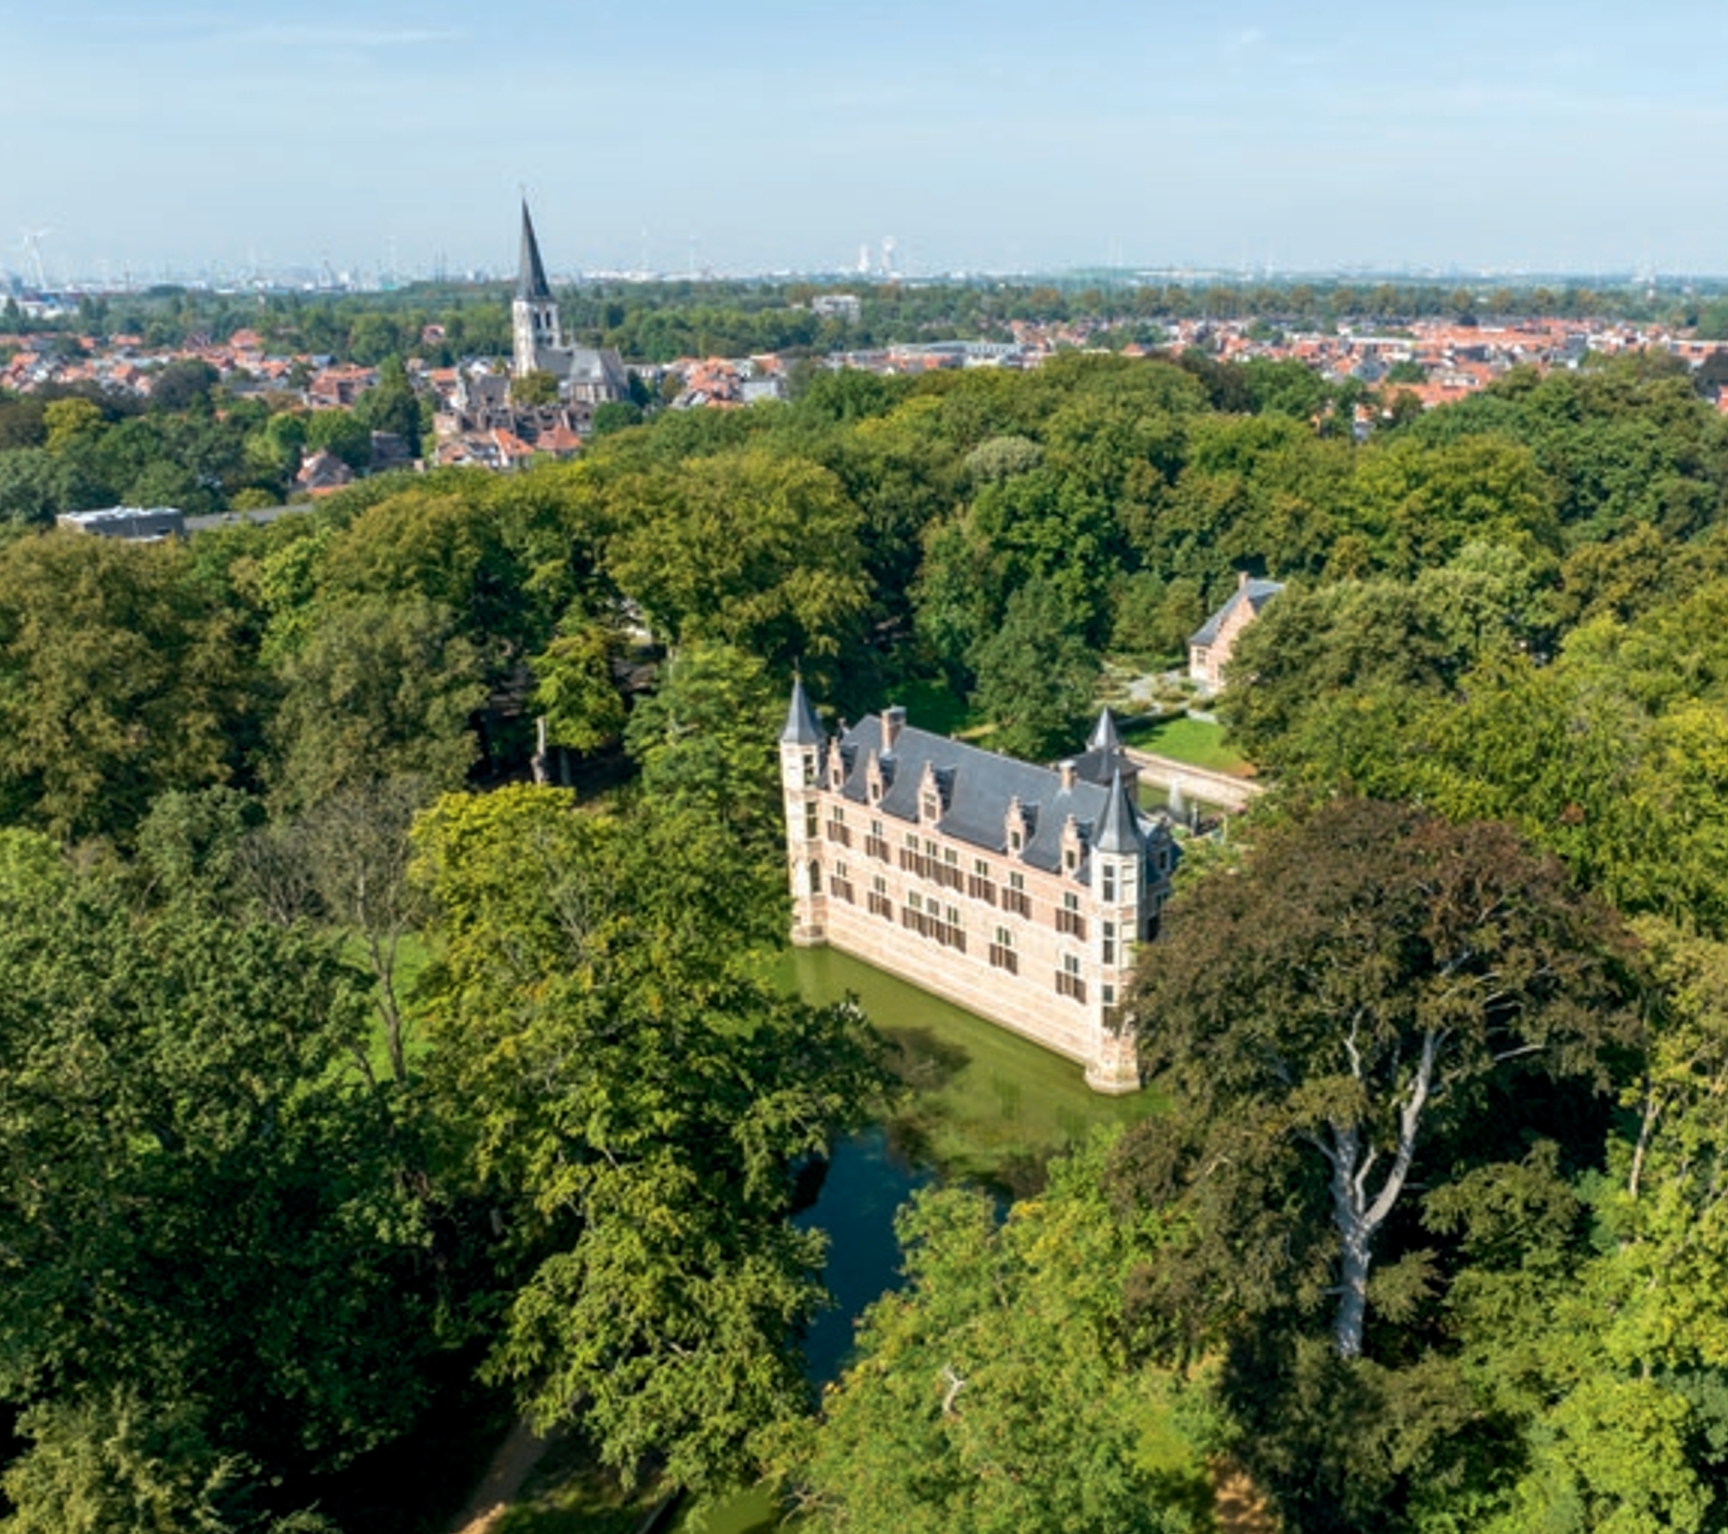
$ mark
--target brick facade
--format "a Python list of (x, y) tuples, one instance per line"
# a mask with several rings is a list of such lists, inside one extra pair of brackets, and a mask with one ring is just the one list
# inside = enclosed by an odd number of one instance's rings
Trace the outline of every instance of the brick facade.
[(1176, 852), (1167, 825), (1134, 809), (1134, 767), (1122, 754), (1107, 712), (1084, 755), (1049, 770), (909, 727), (902, 710), (889, 709), (831, 737), (821, 729), (798, 685), (780, 745), (795, 944), (831, 945), (936, 993), (1085, 1066), (1088, 1084), (1102, 1092), (1134, 1091), (1140, 1083), (1132, 1043), (1112, 1029), (1131, 982), (1137, 944), (1153, 935)]
[(1240, 572), (1236, 591), (1189, 640), (1189, 673), (1191, 680), (1212, 691), (1222, 689), (1224, 669), (1232, 657), (1235, 644), (1240, 634), (1259, 614), (1266, 604), (1283, 589), (1282, 583), (1251, 578), (1246, 572)]

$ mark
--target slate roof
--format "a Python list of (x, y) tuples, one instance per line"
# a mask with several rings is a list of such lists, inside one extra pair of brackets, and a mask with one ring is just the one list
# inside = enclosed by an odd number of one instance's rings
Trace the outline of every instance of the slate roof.
[(551, 301), (553, 297), (546, 276), (527, 204), (525, 200), (522, 205), (522, 225), (516, 298), (530, 302)]
[(805, 746), (823, 744), (826, 738), (810, 704), (800, 679), (795, 677), (785, 725), (780, 738), (783, 743)]
[(1130, 798), (1128, 787), (1119, 772), (1112, 781), (1104, 815), (1093, 842), (1098, 851), (1119, 855), (1142, 851), (1143, 841), (1138, 816)]
[(1215, 641), (1223, 624), (1243, 601), (1248, 601), (1256, 617), (1269, 600), (1284, 589), (1284, 583), (1261, 579), (1248, 579), (1240, 584), (1224, 604), (1211, 615), (1203, 626), (1190, 637), (1189, 644), (1193, 646), (1207, 646)]
[(1083, 884), (1091, 879), (1086, 849), (1111, 810), (1112, 791), (1117, 795), (1118, 835), (1127, 837), (1126, 825), (1142, 843), (1157, 825), (1132, 807), (1119, 768), (1112, 782), (1097, 783), (1079, 776), (1065, 789), (1060, 771), (1024, 762), (910, 726), (900, 726), (890, 753), (882, 755), (883, 721), (871, 714), (844, 732), (839, 740), (846, 773), (841, 793), (849, 801), (868, 805), (868, 764), (873, 753), (879, 757), (885, 782), (883, 797), (876, 809), (886, 817), (917, 825), (920, 789), (927, 763), (935, 774), (944, 801), (936, 829), (953, 839), (996, 854), (1006, 853), (1009, 805), (1017, 798), (1029, 829), (1021, 857), (1030, 866), (1054, 873), (1062, 868), (1062, 829), (1071, 815), (1082, 840), (1082, 858), (1076, 876)]

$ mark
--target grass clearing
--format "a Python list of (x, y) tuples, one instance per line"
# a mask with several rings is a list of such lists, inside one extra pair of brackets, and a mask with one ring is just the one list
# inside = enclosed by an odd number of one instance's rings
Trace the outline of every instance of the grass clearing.
[(1129, 723), (1122, 731), (1128, 743), (1139, 749), (1203, 769), (1243, 777), (1252, 775), (1252, 765), (1224, 742), (1224, 727), (1218, 723), (1180, 714)]

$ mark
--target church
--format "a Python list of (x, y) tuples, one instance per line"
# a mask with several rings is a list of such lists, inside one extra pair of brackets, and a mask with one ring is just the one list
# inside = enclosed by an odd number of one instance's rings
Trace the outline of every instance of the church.
[(1132, 1039), (1116, 1031), (1134, 974), (1137, 945), (1153, 937), (1178, 853), (1168, 824), (1136, 806), (1137, 768), (1123, 751), (1112, 717), (1104, 710), (1082, 754), (1047, 768), (912, 727), (903, 709), (892, 707), (830, 735), (821, 727), (801, 683), (795, 681), (780, 746), (795, 945), (835, 947), (946, 998), (1083, 1065), (1087, 1084), (1101, 1093), (1126, 1093), (1141, 1085)]
[(550, 373), (557, 381), (562, 402), (588, 407), (630, 399), (629, 377), (618, 352), (564, 344), (557, 303), (548, 283), (528, 205), (523, 201), (518, 281), (512, 305), (513, 375), (521, 379), (535, 372)]

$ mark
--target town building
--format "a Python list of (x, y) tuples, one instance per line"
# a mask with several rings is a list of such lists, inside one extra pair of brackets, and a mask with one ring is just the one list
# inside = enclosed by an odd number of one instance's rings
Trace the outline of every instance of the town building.
[(1256, 619), (1269, 601), (1284, 589), (1283, 583), (1250, 577), (1246, 572), (1239, 572), (1237, 588), (1189, 639), (1189, 677), (1204, 688), (1215, 691), (1222, 688), (1224, 668), (1232, 657), (1236, 642), (1243, 630)]
[(1134, 1091), (1140, 1084), (1133, 1039), (1117, 1029), (1133, 974), (1137, 945), (1153, 937), (1178, 852), (1167, 822), (1135, 807), (1136, 768), (1124, 753), (1109, 711), (1103, 712), (1083, 754), (1050, 768), (1028, 763), (913, 727), (897, 707), (828, 735), (796, 682), (780, 744), (795, 945), (829, 945), (891, 972), (1084, 1065), (1088, 1085), (1107, 1094)]
[(512, 306), (513, 374), (519, 379), (535, 372), (548, 372), (558, 381), (560, 396), (565, 402), (590, 406), (629, 399), (629, 376), (617, 351), (567, 345), (563, 343), (557, 304), (547, 280), (529, 210), (523, 202), (518, 281)]
[(114, 506), (107, 508), (60, 514), (55, 518), (58, 526), (85, 534), (135, 542), (157, 542), (185, 536), (185, 525), (182, 512), (177, 508), (157, 507)]

